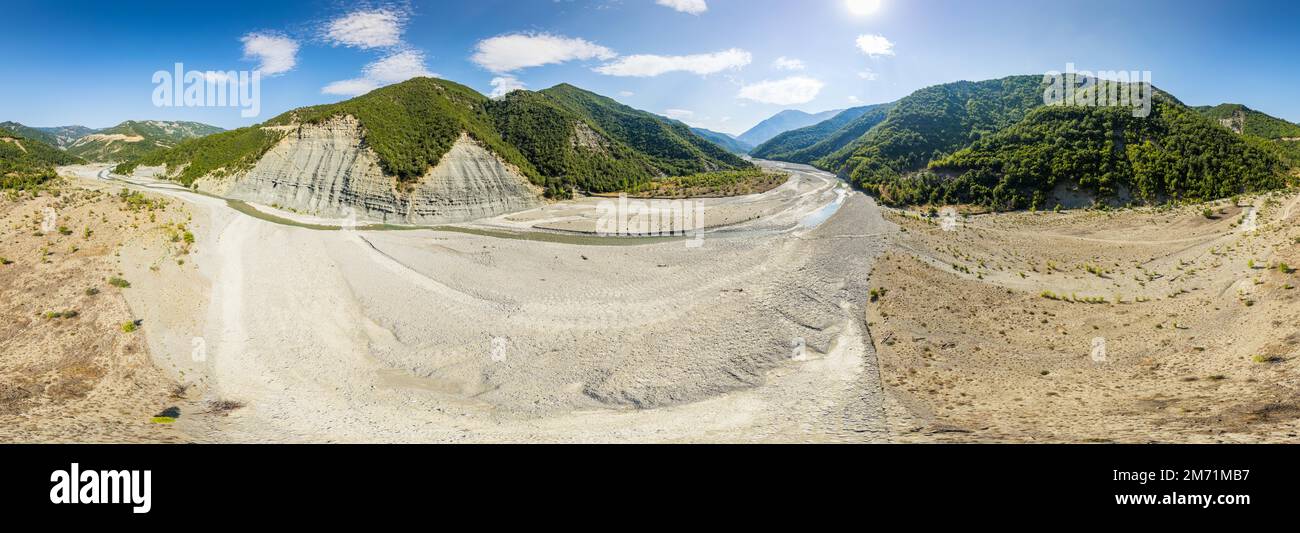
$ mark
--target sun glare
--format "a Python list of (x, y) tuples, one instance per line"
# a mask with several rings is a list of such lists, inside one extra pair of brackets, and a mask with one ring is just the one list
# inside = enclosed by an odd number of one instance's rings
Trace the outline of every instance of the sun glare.
[(881, 6), (881, 0), (844, 0), (849, 11), (855, 15), (860, 16), (870, 15), (876, 12)]

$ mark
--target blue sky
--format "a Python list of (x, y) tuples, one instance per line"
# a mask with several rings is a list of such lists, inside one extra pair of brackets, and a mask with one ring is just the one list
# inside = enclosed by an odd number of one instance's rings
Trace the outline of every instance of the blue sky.
[[(739, 133), (784, 108), (818, 111), (896, 100), (923, 86), (964, 79), (976, 80), (1065, 69), (1068, 62), (1084, 70), (1150, 70), (1156, 85), (1194, 106), (1234, 101), (1300, 123), (1300, 27), (1300, 2), (1177, 0), (1058, 2), (995, 0), (881, 0), (873, 13), (854, 13), (849, 2), (872, 4), (872, 0), (497, 0), (364, 3), (336, 1), (106, 2), (7, 0), (2, 19), (9, 48), (0, 67), (0, 118), (37, 126), (80, 124), (101, 128), (129, 119), (195, 120), (229, 128), (258, 123), (295, 107), (344, 100), (352, 94), (414, 74), (436, 74), (489, 94), (495, 86), (541, 89), (564, 81), (609, 96), (633, 106), (720, 131)], [(180, 62), (195, 70), (263, 70), (260, 117), (244, 118), (236, 108), (155, 107), (152, 74)]]

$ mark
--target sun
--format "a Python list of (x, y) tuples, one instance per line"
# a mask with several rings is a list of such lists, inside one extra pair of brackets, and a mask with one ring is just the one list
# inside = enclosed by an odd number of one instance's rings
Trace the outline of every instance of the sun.
[(858, 16), (863, 16), (870, 15), (878, 11), (881, 6), (881, 0), (845, 0), (846, 6), (851, 13)]

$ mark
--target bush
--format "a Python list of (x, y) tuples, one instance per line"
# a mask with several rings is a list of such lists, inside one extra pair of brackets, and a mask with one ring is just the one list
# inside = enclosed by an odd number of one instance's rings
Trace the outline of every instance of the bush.
[(121, 328), (122, 332), (127, 333), (131, 333), (135, 332), (138, 328), (137, 324), (134, 320), (130, 322), (122, 323)]
[(120, 288), (128, 288), (132, 285), (127, 281), (121, 278), (117, 277), (113, 277), (108, 280), (108, 284), (115, 287)]

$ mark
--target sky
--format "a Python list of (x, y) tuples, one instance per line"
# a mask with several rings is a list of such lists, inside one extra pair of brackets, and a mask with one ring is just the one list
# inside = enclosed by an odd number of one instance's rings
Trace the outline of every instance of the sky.
[[(297, 107), (340, 101), (421, 74), (453, 80), (490, 95), (518, 88), (537, 90), (566, 82), (616, 99), (628, 105), (736, 135), (783, 109), (820, 111), (893, 101), (932, 84), (1065, 70), (1069, 64), (1086, 71), (1150, 71), (1155, 85), (1193, 106), (1234, 102), (1300, 123), (1300, 1), (1145, 0), (1070, 2), (1014, 0), (480, 0), (391, 2), (244, 0), (170, 2), (7, 0), (0, 26), (10, 47), (0, 59), (0, 118), (35, 126), (82, 125), (99, 128), (130, 119), (191, 120), (231, 128), (255, 124)], [(250, 117), (238, 107), (158, 106), (154, 73), (173, 70), (176, 62), (193, 71), (260, 71), (259, 115)]]

